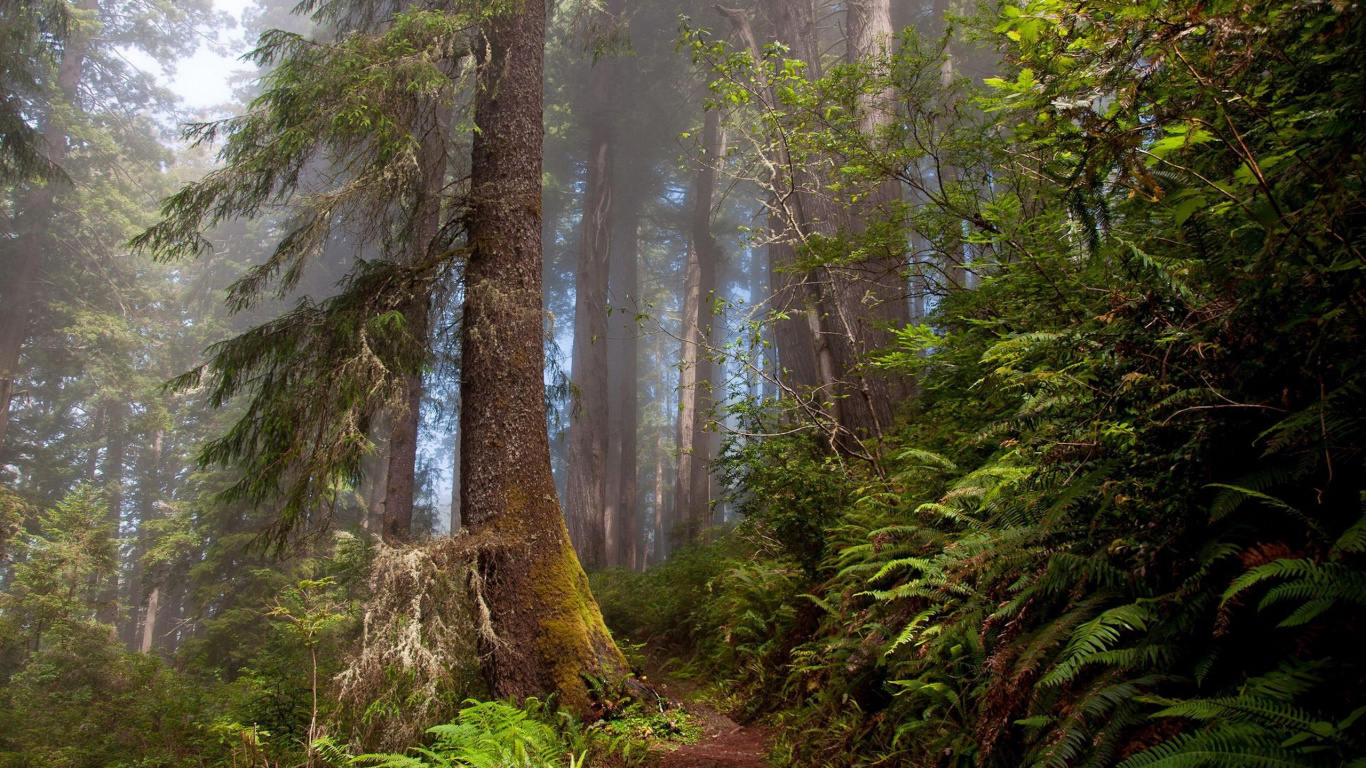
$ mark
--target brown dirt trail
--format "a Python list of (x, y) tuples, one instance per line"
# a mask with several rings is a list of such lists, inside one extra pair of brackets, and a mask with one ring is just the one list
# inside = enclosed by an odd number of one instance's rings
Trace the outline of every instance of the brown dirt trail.
[(657, 763), (658, 768), (764, 768), (767, 741), (769, 734), (761, 728), (735, 726), (731, 731), (704, 736), (696, 743), (662, 755)]
[(710, 707), (694, 701), (686, 701), (682, 695), (690, 686), (666, 682), (657, 686), (662, 694), (684, 700), (683, 709), (701, 721), (704, 732), (697, 742), (671, 751), (659, 753), (655, 764), (656, 768), (766, 768), (767, 746), (772, 734), (767, 729), (755, 726), (739, 726), (734, 721)]

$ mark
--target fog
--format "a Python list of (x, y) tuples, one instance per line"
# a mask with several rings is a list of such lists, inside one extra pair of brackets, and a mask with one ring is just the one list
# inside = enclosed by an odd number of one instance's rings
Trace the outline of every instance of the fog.
[[(19, 349), (1, 461), (7, 481), (30, 497), (56, 500), (82, 482), (105, 489), (121, 541), (123, 636), (135, 645), (153, 577), (144, 562), (161, 537), (192, 530), (204, 538), (153, 568), (163, 610), (184, 620), (197, 612), (191, 573), (209, 566), (209, 540), (248, 548), (267, 530), (277, 556), (328, 530), (373, 537), (392, 515), (397, 486), (415, 539), (459, 530), (459, 394), (462, 261), (447, 256), (420, 296), (425, 316), (390, 308), (411, 329), (422, 325), (420, 373), (400, 374), (382, 354), (363, 380), (375, 389), (345, 411), (308, 410), (321, 423), (290, 426), (296, 436), (347, 424), (325, 456), (266, 458), (281, 408), (268, 382), (299, 382), (280, 352), (231, 347), (264, 326), (291, 331), (342, 299), (375, 264), (409, 269), (422, 252), (458, 253), (469, 163), (470, 55), (479, 40), (457, 29), (441, 54), (442, 85), (393, 85), (369, 120), (396, 120), (398, 139), (422, 137), (408, 160), (365, 163), (388, 138), (329, 138), (271, 181), (253, 202), (196, 212), (192, 228), (133, 249), (128, 242), (176, 210), (168, 195), (232, 166), (232, 135), (248, 123), (226, 122), (196, 139), (189, 125), (264, 112), (281, 87), (280, 56), (251, 62), (246, 55), (277, 28), (301, 35), (296, 50), (327, 51), (383, 37), (410, 7), (322, 4), (313, 18), (271, 0), (190, 0), (149, 11), (134, 3), (100, 0), (86, 10), (101, 17), (99, 32), (74, 32), (46, 77), (62, 83), (61, 63), (84, 51), (70, 124), (34, 91), (28, 113), (35, 129), (62, 140), (69, 181), (14, 187), (8, 198), (9, 243), (41, 243), (40, 280), (5, 274), (6, 332)], [(785, 396), (815, 414), (836, 407), (803, 394), (800, 364), (778, 359), (793, 289), (775, 247), (796, 248), (779, 225), (783, 183), (774, 175), (763, 120), (783, 58), (802, 45), (819, 51), (805, 78), (844, 59), (846, 7), (834, 2), (815, 8), (808, 40), (767, 50), (767, 70), (727, 59), (778, 37), (776, 1), (722, 12), (703, 2), (574, 2), (551, 12), (546, 51), (542, 225), (548, 435), (556, 485), (582, 560), (642, 569), (706, 526), (739, 520), (743, 505), (720, 471), (722, 452), (760, 436), (763, 409)], [(910, 237), (894, 260), (902, 282), (879, 300), (900, 306), (887, 317), (919, 318), (932, 306), (943, 283), (903, 278), (920, 244)], [(943, 40), (946, 5), (899, 3), (892, 9), (894, 29), (921, 27), (926, 40)], [(977, 79), (991, 57), (961, 44), (951, 61)], [(326, 346), (357, 327), (320, 324), (298, 338)], [(415, 419), (407, 466), (394, 465), (397, 436)], [(187, 620), (154, 640), (173, 648), (196, 631)], [(417, 202), (426, 189), (439, 190), (424, 220)], [(745, 104), (724, 97), (727, 82), (753, 97)], [(421, 399), (416, 412), (405, 406), (404, 385)], [(305, 246), (288, 245), (301, 232), (312, 232)], [(884, 53), (901, 44), (884, 35)], [(198, 369), (205, 380), (176, 378)]]

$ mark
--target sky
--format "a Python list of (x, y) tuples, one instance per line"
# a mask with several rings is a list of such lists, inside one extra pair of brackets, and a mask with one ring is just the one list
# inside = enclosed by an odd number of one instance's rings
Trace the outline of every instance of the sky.
[(178, 60), (172, 77), (168, 77), (152, 60), (136, 51), (124, 51), (129, 61), (148, 73), (183, 99), (183, 108), (188, 112), (195, 113), (229, 103), (233, 97), (230, 81), (234, 73), (248, 67), (237, 58), (251, 49), (251, 43), (243, 38), (240, 21), (243, 10), (253, 4), (253, 0), (214, 0), (214, 9), (228, 14), (239, 23), (238, 27), (220, 32), (219, 40), (228, 51), (221, 54), (202, 44), (194, 55)]

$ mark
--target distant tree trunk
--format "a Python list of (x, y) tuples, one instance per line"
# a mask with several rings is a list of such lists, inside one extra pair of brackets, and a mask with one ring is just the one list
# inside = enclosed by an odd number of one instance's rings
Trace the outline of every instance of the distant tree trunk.
[(403, 410), (394, 415), (394, 427), (391, 431), (386, 476), (383, 521), (383, 536), (392, 542), (408, 541), (412, 535), (412, 519), (416, 487), (416, 461), (423, 387), (421, 373), (405, 375)]
[(608, 326), (607, 309), (612, 221), (614, 158), (614, 109), (617, 84), (616, 59), (607, 56), (594, 64), (588, 83), (587, 128), (587, 174), (582, 213), (582, 232), (576, 280), (570, 435), (566, 504), (566, 517), (571, 538), (584, 566), (591, 570), (607, 565), (606, 526), (606, 485), (608, 442)]
[[(460, 502), (461, 490), (461, 476), (460, 472), (461, 464), (461, 437), (457, 423), (456, 435), (454, 435), (453, 448), (452, 483), (449, 533), (453, 536), (462, 528), (462, 519)], [(457, 397), (457, 420), (459, 419), (459, 406)]]
[[(107, 506), (106, 523), (112, 527), (115, 537), (119, 536), (122, 519), (123, 497), (123, 476), (127, 450), (127, 405), (121, 402), (108, 405), (108, 416), (106, 420), (106, 451), (101, 480), (104, 487)], [(99, 596), (98, 620), (107, 624), (115, 624), (119, 615), (119, 593), (120, 575), (116, 567), (108, 576)]]
[[(660, 415), (655, 435), (654, 453), (653, 534), (653, 544), (650, 564), (656, 565), (663, 562), (668, 557), (668, 521), (665, 505), (665, 458), (666, 454), (665, 433), (667, 426), (670, 422), (669, 413), (671, 409), (666, 398), (661, 397), (655, 402), (660, 411)], [(656, 392), (666, 391), (665, 382), (665, 372), (663, 364), (662, 333), (654, 333), (653, 350), (659, 384), (656, 388)]]
[(137, 639), (140, 609), (145, 589), (142, 561), (150, 543), (149, 524), (156, 519), (156, 506), (160, 497), (160, 475), (164, 437), (164, 429), (159, 428), (154, 431), (146, 451), (142, 452), (138, 483), (138, 505), (139, 509), (137, 537), (130, 566), (129, 593), (129, 603), (132, 609), (121, 635), (127, 647), (132, 648)]
[[(895, 405), (909, 394), (908, 384), (902, 377), (869, 371), (866, 364), (868, 354), (887, 345), (891, 339), (890, 328), (900, 328), (910, 321), (904, 247), (900, 241), (887, 244), (883, 253), (856, 264), (831, 267), (832, 315), (828, 318), (836, 367), (841, 371), (841, 425), (851, 432), (864, 437), (881, 437), (890, 426)], [(853, 0), (847, 4), (846, 60), (851, 64), (887, 53), (893, 42), (889, 0)], [(853, 235), (863, 234), (872, 220), (894, 216), (894, 203), (900, 199), (900, 183), (890, 178), (845, 211), (845, 228)], [(894, 122), (894, 93), (860, 93), (860, 130), (875, 148), (882, 140), (881, 134)]]
[(383, 524), (386, 492), (389, 474), (388, 470), (391, 445), (390, 435), (392, 428), (389, 423), (389, 418), (386, 414), (377, 421), (381, 422), (372, 428), (372, 442), (378, 446), (378, 450), (362, 457), (362, 473), (361, 496), (365, 506), (364, 516), (361, 521), (362, 529), (368, 532), (374, 529), (382, 530)]
[(479, 640), (482, 669), (492, 697), (518, 699), (559, 691), (561, 704), (580, 713), (588, 711), (589, 695), (585, 676), (618, 677), (630, 671), (605, 626), (573, 548), (554, 492), (545, 419), (541, 241), (542, 101), (545, 0), (525, 0), (486, 21), (475, 89), (470, 204), (466, 222), (470, 252), (466, 275), (461, 396), (462, 510), (475, 560), (469, 586), (488, 619)]
[[(405, 318), (414, 349), (420, 351), (410, 363), (411, 369), (404, 373), (404, 401), (396, 411), (389, 441), (389, 460), (387, 465), (383, 525), (383, 536), (393, 541), (408, 541), (412, 535), (412, 519), (416, 488), (416, 463), (424, 387), (422, 371), (427, 343), (430, 306), (430, 289), (424, 285), (415, 285)], [(434, 255), (438, 248), (437, 238), (440, 230), (442, 189), (445, 181), (446, 160), (444, 146), (445, 120), (443, 107), (434, 105), (418, 139), (423, 172), (413, 217), (415, 223), (413, 245), (414, 261)]]
[(635, 567), (638, 532), (636, 435), (638, 415), (637, 362), (638, 264), (638, 208), (636, 195), (627, 194), (628, 210), (616, 220), (612, 258), (613, 311), (609, 344), (611, 377), (609, 403), (607, 500), (606, 511), (608, 565)]
[[(835, 355), (830, 327), (834, 289), (829, 270), (818, 270), (793, 276), (801, 279), (799, 299), (805, 309), (806, 337), (813, 346), (812, 357), (815, 367), (814, 384), (821, 408), (832, 423), (842, 423), (842, 404), (838, 399), (841, 370)], [(831, 236), (836, 230), (838, 213), (824, 193), (826, 170), (817, 166), (819, 158), (809, 158), (806, 163), (792, 166), (791, 208), (785, 211), (786, 232), (792, 248), (813, 236)], [(791, 57), (806, 64), (806, 74), (809, 79), (818, 79), (824, 74), (817, 28), (817, 10), (812, 0), (769, 0), (777, 41), (788, 46)]]
[[(40, 257), (37, 243), (23, 237), (10, 251), (8, 273), (3, 291), (0, 295), (0, 343), (0, 445), (5, 437), (14, 393), (13, 383), (19, 374), (18, 366), (22, 345), (27, 336), (27, 323), (35, 290), (34, 282)], [(27, 215), (37, 218), (38, 212), (30, 208)]]
[[(770, 193), (768, 222), (769, 240), (767, 251), (770, 312), (777, 317), (772, 322), (776, 359), (775, 372), (784, 384), (800, 392), (818, 387), (821, 379), (817, 358), (818, 343), (808, 316), (809, 276), (796, 268), (796, 250), (791, 230), (795, 222), (780, 200), (783, 180), (775, 177)], [(814, 38), (814, 7), (806, 0), (763, 0), (760, 6), (774, 28), (776, 40), (789, 44), (805, 39), (801, 33), (809, 23)], [(717, 10), (727, 17), (757, 64), (763, 61), (763, 52), (746, 11), (717, 6)], [(764, 84), (766, 101), (775, 109), (777, 105), (771, 86)], [(780, 150), (777, 167), (787, 166)], [(792, 50), (794, 57), (801, 58), (801, 50)]]
[(154, 587), (149, 597), (141, 634), (140, 652), (146, 654), (151, 652), (153, 647), (159, 605), (160, 587)]
[(106, 450), (102, 476), (108, 506), (107, 521), (117, 526), (121, 519), (123, 500), (123, 475), (127, 449), (126, 417), (127, 405), (122, 402), (110, 406), (106, 423)]
[[(823, 266), (806, 273), (793, 273), (794, 249), (813, 237), (832, 237), (845, 217), (827, 193), (830, 162), (818, 157), (794, 164), (783, 159), (776, 166), (791, 169), (790, 177), (774, 179), (774, 199), (787, 201), (775, 207), (769, 224), (774, 240), (769, 252), (774, 308), (790, 319), (776, 323), (775, 331), (780, 363), (788, 383), (800, 389), (813, 387), (828, 421), (841, 427), (840, 444), (850, 447), (844, 438), (881, 435), (890, 421), (891, 405), (902, 395), (899, 386), (867, 376), (862, 368), (863, 356), (886, 340), (886, 332), (878, 328), (882, 321), (894, 323), (908, 319), (899, 251), (869, 263)], [(806, 77), (818, 78), (823, 72), (816, 26), (816, 8), (812, 0), (765, 0), (761, 6), (770, 20), (776, 40), (787, 46), (789, 57), (806, 63)], [(875, 45), (889, 26), (885, 0), (860, 0), (849, 12), (858, 29), (852, 47)], [(743, 12), (725, 11), (756, 58), (760, 56), (759, 45)], [(804, 308), (805, 329), (791, 321), (799, 319), (798, 308)], [(781, 109), (770, 90), (767, 97), (773, 109)], [(882, 194), (896, 194), (889, 186)], [(810, 354), (801, 347), (809, 342)]]
[(704, 428), (709, 407), (712, 366), (710, 346), (712, 321), (711, 302), (716, 289), (717, 243), (711, 232), (711, 213), (719, 161), (719, 114), (715, 109), (705, 112), (701, 146), (701, 163), (695, 181), (690, 239), (685, 270), (685, 290), (681, 331), (682, 345), (680, 373), (675, 508), (686, 530), (686, 538), (692, 542), (707, 524), (709, 517), (710, 442)]
[[(964, 244), (955, 237), (948, 245), (943, 272), (948, 281), (947, 290), (952, 291), (968, 288), (968, 280)], [(955, 77), (955, 61), (952, 43), (951, 38), (945, 42), (941, 69), (941, 85), (946, 88), (951, 85)], [(942, 161), (937, 164), (939, 176), (937, 180), (941, 193), (947, 194), (958, 178), (958, 170), (952, 163)], [(936, 30), (936, 34), (947, 35), (949, 30), (949, 21), (947, 17), (950, 9), (949, 0), (934, 0), (934, 18), (932, 22)]]
[[(829, 419), (838, 422), (838, 402), (835, 398), (837, 372), (822, 318), (828, 311), (826, 294), (829, 290), (813, 273), (796, 270), (797, 246), (812, 234), (831, 234), (835, 222), (833, 212), (820, 195), (811, 194), (822, 186), (816, 169), (789, 163), (785, 150), (779, 149), (777, 160), (778, 175), (771, 180), (769, 265), (773, 310), (782, 317), (773, 324), (780, 372), (785, 383), (799, 392), (814, 391)], [(790, 57), (806, 64), (808, 77), (817, 78), (821, 75), (820, 50), (816, 34), (816, 9), (812, 0), (765, 0), (759, 5), (772, 24), (775, 40), (787, 46)], [(719, 8), (729, 19), (757, 62), (764, 56), (745, 12)], [(781, 108), (770, 86), (765, 84), (766, 99), (771, 109)]]
[[(41, 186), (29, 189), (15, 212), (18, 237), (11, 247), (4, 249), (8, 256), (0, 265), (5, 277), (0, 293), (0, 447), (5, 439), (23, 343), (27, 339), (29, 318), (38, 289), (37, 280), (45, 253), (53, 248), (51, 231), (57, 182), (49, 182)], [(79, 89), (90, 44), (89, 34), (76, 29), (68, 38), (57, 72), (57, 90), (73, 112), (79, 112)], [(66, 123), (56, 116), (57, 111), (49, 107), (43, 132), (47, 157), (55, 167), (65, 161), (69, 137)], [(80, 0), (78, 9), (91, 13), (99, 8), (97, 0)]]
[(94, 413), (91, 419), (90, 430), (90, 445), (86, 457), (83, 478), (93, 484), (98, 470), (99, 448), (100, 439), (103, 434), (103, 406), (96, 405)]

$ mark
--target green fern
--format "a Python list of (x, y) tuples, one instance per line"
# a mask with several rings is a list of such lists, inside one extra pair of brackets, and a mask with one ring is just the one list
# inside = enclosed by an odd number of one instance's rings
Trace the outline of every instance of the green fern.
[(366, 754), (351, 759), (350, 764), (372, 768), (560, 768), (568, 762), (573, 765), (579, 762), (554, 729), (531, 714), (541, 706), (535, 699), (529, 699), (524, 709), (499, 701), (482, 702), (470, 701), (460, 711), (455, 722), (428, 729), (436, 739), (431, 747), (412, 747), (409, 755), (391, 754)]
[(1182, 734), (1120, 762), (1117, 768), (1222, 768), (1226, 766), (1244, 768), (1311, 768), (1323, 764), (1300, 752), (1281, 746), (1282, 738), (1256, 726), (1238, 725), (1194, 733)]

